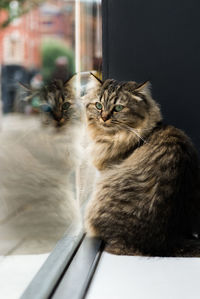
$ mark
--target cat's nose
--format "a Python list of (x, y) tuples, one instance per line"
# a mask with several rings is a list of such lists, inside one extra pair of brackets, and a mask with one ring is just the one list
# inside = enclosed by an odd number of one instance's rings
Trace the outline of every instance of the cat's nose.
[(108, 120), (110, 116), (108, 112), (102, 112), (101, 117), (102, 118), (104, 122)]
[(62, 118), (58, 121), (56, 121), (56, 127), (60, 127), (64, 125), (65, 121), (64, 118)]
[(56, 121), (60, 121), (62, 118), (63, 117), (61, 113), (56, 111), (53, 113), (53, 116)]

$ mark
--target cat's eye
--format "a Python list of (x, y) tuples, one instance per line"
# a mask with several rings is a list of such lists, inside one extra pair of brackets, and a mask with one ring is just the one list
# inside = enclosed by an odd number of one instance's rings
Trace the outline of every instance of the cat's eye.
[(67, 110), (70, 106), (71, 104), (69, 102), (65, 102), (62, 106), (63, 111), (64, 110)]
[(52, 107), (50, 105), (46, 104), (42, 104), (41, 106), (40, 104), (40, 110), (44, 112), (51, 112), (52, 111)]
[(122, 111), (124, 107), (123, 105), (116, 105), (114, 108), (115, 111), (118, 112)]
[(95, 105), (98, 110), (102, 110), (102, 104), (100, 102), (96, 102)]

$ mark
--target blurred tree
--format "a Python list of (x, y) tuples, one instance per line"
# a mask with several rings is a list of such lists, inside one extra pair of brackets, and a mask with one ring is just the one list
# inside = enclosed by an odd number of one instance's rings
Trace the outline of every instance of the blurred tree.
[(8, 12), (8, 16), (6, 20), (2, 23), (0, 24), (0, 28), (4, 28), (8, 26), (14, 19), (19, 17), (26, 13), (43, 2), (45, 1), (43, 0), (0, 0), (0, 10), (4, 9), (5, 10)]
[(42, 63), (42, 72), (43, 80), (46, 82), (52, 79), (53, 75), (56, 73), (57, 63), (58, 61), (59, 63), (59, 58), (66, 58), (66, 65), (67, 71), (69, 76), (73, 74), (75, 72), (74, 55), (73, 51), (67, 47), (64, 43), (56, 39), (49, 39), (44, 41), (43, 41), (41, 49)]

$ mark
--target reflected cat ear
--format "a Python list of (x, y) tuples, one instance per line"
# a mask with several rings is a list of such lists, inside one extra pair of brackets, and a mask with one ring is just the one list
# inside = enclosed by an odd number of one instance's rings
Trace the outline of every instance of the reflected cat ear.
[(18, 83), (25, 91), (32, 92), (32, 88), (31, 90), (30, 86), (27, 85), (19, 81), (18, 82)]
[(31, 98), (32, 100), (33, 95), (33, 91), (30, 86), (23, 83), (19, 81), (18, 82), (18, 83), (22, 89), (23, 93), (23, 95), (20, 100), (26, 102), (30, 101)]
[(146, 81), (142, 83), (137, 86), (134, 91), (145, 95), (151, 96), (151, 83), (148, 81)]
[(19, 81), (18, 82), (18, 83), (22, 88), (24, 92), (24, 96), (20, 99), (23, 101), (24, 101), (28, 102), (29, 101), (36, 95), (37, 91), (32, 89), (31, 87)]

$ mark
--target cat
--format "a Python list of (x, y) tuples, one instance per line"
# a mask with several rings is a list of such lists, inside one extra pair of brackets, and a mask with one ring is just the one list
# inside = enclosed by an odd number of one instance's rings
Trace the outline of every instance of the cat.
[(37, 90), (33, 90), (28, 87), (24, 86), (26, 90), (25, 101), (31, 101), (34, 97), (39, 102), (40, 116), (28, 116), (17, 114), (8, 115), (3, 117), (2, 131), (0, 133), (0, 201), (1, 205), (0, 220), (1, 225), (0, 229), (7, 238), (37, 238), (43, 241), (46, 240), (47, 246), (41, 250), (45, 251), (50, 250), (61, 237), (72, 222), (74, 220), (80, 221), (79, 206), (76, 198), (75, 173), (81, 162), (82, 156), (81, 138), (82, 132), (82, 118), (83, 110), (80, 102), (77, 98), (73, 86), (74, 78), (65, 83), (59, 80), (55, 80), (49, 84), (44, 86)]
[(199, 233), (200, 201), (200, 183), (198, 154), (191, 141), (184, 132), (172, 126), (164, 124), (159, 106), (152, 98), (149, 82), (139, 84), (133, 81), (127, 82), (119, 82), (110, 78), (102, 82), (93, 75), (93, 82), (84, 98), (85, 102), (88, 128), (92, 141), (91, 153), (94, 165), (99, 171), (100, 175), (93, 196), (87, 207), (85, 215), (85, 229), (90, 236), (101, 238), (105, 243), (107, 251), (114, 254), (131, 255), (164, 256), (192, 256), (200, 254), (200, 242), (192, 237)]

